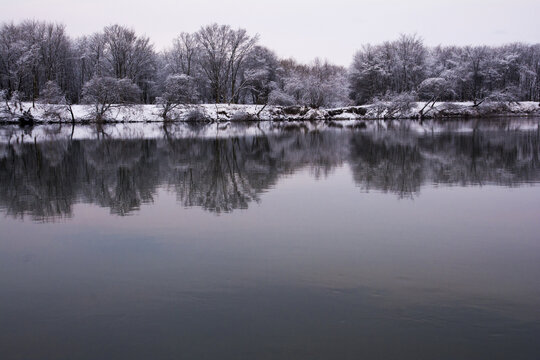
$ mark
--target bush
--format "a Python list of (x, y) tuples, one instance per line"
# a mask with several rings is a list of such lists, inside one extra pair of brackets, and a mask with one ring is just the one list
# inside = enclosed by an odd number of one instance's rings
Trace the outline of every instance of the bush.
[(184, 121), (189, 122), (207, 121), (207, 118), (205, 114), (199, 109), (193, 109), (189, 111), (184, 118)]
[(382, 98), (375, 98), (373, 102), (373, 108), (375, 109), (377, 117), (389, 118), (402, 117), (408, 116), (411, 110), (414, 106), (416, 101), (416, 94), (412, 92), (405, 92), (398, 94), (390, 94), (386, 95)]
[(231, 118), (231, 121), (252, 121), (256, 120), (256, 117), (253, 115), (246, 112), (246, 111), (241, 110), (234, 113)]
[(280, 90), (277, 89), (272, 91), (269, 95), (268, 99), (268, 103), (271, 105), (290, 106), (292, 106), (296, 104), (296, 103), (295, 99), (291, 96), (285, 93)]

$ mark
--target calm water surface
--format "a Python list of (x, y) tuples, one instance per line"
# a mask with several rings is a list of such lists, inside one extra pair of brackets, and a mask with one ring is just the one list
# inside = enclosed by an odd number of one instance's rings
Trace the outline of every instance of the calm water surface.
[[(482, 126), (443, 125), (426, 132), (398, 127), (393, 129), (245, 130), (249, 135), (210, 136), (200, 129), (159, 131), (152, 135), (111, 136), (113, 128), (77, 138), (39, 129), (25, 130), (27, 141), (2, 140), (0, 150), (0, 359), (540, 359), (540, 135), (538, 128), (518, 129), (502, 121)], [(49, 136), (30, 141), (38, 131)]]

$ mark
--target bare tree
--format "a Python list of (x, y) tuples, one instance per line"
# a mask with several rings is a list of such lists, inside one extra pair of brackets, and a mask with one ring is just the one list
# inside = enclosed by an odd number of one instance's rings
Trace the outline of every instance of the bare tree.
[(83, 88), (82, 95), (83, 103), (92, 104), (94, 108), (93, 113), (97, 121), (102, 122), (111, 108), (129, 105), (137, 102), (140, 96), (140, 88), (129, 79), (116, 79), (112, 77), (95, 77), (88, 81)]
[(170, 120), (170, 113), (179, 106), (183, 104), (193, 103), (193, 102), (197, 101), (198, 96), (193, 79), (185, 74), (178, 75), (169, 75), (165, 81), (164, 88), (162, 92), (162, 96), (156, 99), (156, 103), (160, 105), (162, 110), (161, 115), (165, 120)]
[(245, 82), (238, 82), (238, 74), (248, 54), (253, 48), (258, 40), (258, 36), (250, 37), (244, 29), (233, 30), (227, 25), (212, 24), (201, 28), (195, 35), (198, 44), (201, 50), (200, 65), (210, 84), (215, 102), (238, 102), (239, 92), (246, 84)]

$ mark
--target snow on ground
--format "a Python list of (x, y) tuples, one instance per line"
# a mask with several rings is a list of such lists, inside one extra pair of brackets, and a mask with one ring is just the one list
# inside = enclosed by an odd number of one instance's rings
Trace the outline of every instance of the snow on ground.
[[(173, 120), (178, 121), (225, 122), (246, 121), (291, 121), (320, 120), (337, 121), (343, 126), (347, 126), (346, 121), (357, 120), (404, 119), (418, 119), (420, 111), (425, 106), (424, 102), (411, 103), (405, 110), (396, 111), (393, 103), (329, 109), (313, 109), (297, 106), (286, 107), (278, 106), (219, 104), (182, 105), (172, 111), (169, 117)], [(475, 107), (471, 102), (440, 102), (423, 110), (424, 118), (487, 117), (504, 116), (540, 116), (540, 105), (536, 102), (487, 102)], [(31, 103), (22, 103), (21, 108), (12, 106), (12, 113), (0, 110), (0, 122), (18, 122), (24, 111), (28, 111), (38, 123), (72, 122), (72, 118), (67, 106), (59, 105), (37, 104), (33, 108)], [(107, 122), (164, 122), (161, 116), (162, 108), (158, 105), (135, 105), (129, 106), (113, 107), (107, 115)], [(92, 105), (73, 105), (72, 110), (76, 122), (93, 122)]]

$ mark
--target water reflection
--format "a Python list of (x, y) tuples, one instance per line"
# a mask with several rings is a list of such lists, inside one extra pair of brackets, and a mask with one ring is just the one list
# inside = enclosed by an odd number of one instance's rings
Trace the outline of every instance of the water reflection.
[[(20, 130), (0, 127), (0, 213), (0, 246), (0, 354), (6, 359), (185, 359), (394, 359), (537, 359), (540, 330), (540, 290), (536, 275), (540, 273), (539, 212), (539, 134), (536, 126), (518, 130), (519, 121), (494, 123), (375, 123), (371, 129), (328, 128), (320, 123), (241, 126), (222, 124), (202, 127), (149, 125), (143, 129), (132, 125), (97, 128), (51, 126)], [(48, 224), (16, 220), (21, 218), (52, 222), (65, 217), (73, 219)], [(12, 129), (11, 138), (1, 136)]]
[(93, 133), (95, 138), (75, 140), (60, 136), (61, 131), (47, 131), (44, 141), (30, 141), (10, 136), (10, 142), (0, 143), (0, 209), (10, 215), (22, 218), (27, 215), (34, 219), (43, 221), (72, 216), (74, 204), (80, 202), (98, 204), (119, 215), (127, 215), (140, 208), (141, 204), (152, 202), (158, 188), (164, 186), (175, 192), (179, 203), (186, 207), (196, 206), (218, 213), (247, 208), (251, 203), (259, 202), (261, 193), (272, 188), (281, 177), (307, 167), (315, 178), (325, 177), (338, 167), (346, 165), (351, 168), (355, 183), (362, 189), (388, 192), (401, 197), (419, 196), (423, 185), (434, 183), (448, 185), (472, 185), (493, 184), (512, 186), (539, 181), (540, 177), (540, 134), (537, 129), (528, 131), (476, 127), (470, 132), (455, 131), (455, 124), (450, 123), (444, 131), (418, 133), (402, 127), (377, 131), (315, 129), (309, 132), (301, 126), (298, 131), (281, 130), (241, 136), (201, 136), (207, 129), (193, 128), (179, 136), (175, 129), (162, 129), (157, 137), (147, 138), (133, 130), (131, 136), (113, 137), (101, 128)]
[(470, 133), (457, 133), (449, 132), (436, 135), (415, 137), (402, 133), (390, 132), (375, 134), (357, 134), (350, 137), (350, 161), (356, 183), (363, 188), (391, 192), (403, 197), (418, 195), (422, 186), (427, 183), (464, 186), (471, 185), (496, 184), (506, 186), (517, 186), (524, 183), (537, 182), (540, 178), (539, 168), (540, 137), (538, 132), (494, 131), (483, 131), (477, 130)]

